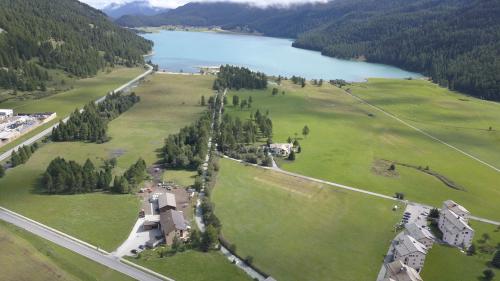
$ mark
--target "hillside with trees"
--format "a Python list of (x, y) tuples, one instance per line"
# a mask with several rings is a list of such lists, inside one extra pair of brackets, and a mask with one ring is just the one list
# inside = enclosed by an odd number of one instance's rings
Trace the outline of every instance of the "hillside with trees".
[(225, 29), (230, 30), (258, 32), (269, 36), (297, 38), (293, 45), (297, 47), (320, 51), (325, 55), (342, 58), (389, 64), (424, 74), (440, 85), (478, 97), (493, 100), (500, 100), (500, 15), (500, 2), (496, 0), (417, 0), (413, 1), (399, 0), (336, 0), (321, 4), (311, 4), (295, 6), (285, 9), (274, 7), (263, 9), (245, 4), (223, 3), (191, 3), (166, 13), (150, 17), (120, 18), (117, 23), (128, 26), (157, 26), (169, 24), (200, 26), (220, 26)]
[(2, 0), (0, 4), (0, 28), (4, 31), (0, 32), (0, 87), (19, 90), (28, 91), (39, 89), (43, 90), (46, 81), (51, 79), (47, 69), (59, 69), (77, 77), (86, 77), (94, 75), (106, 66), (122, 65), (133, 66), (144, 62), (143, 55), (151, 50), (152, 42), (148, 41), (128, 30), (121, 28), (108, 20), (105, 14), (87, 5), (75, 0)]

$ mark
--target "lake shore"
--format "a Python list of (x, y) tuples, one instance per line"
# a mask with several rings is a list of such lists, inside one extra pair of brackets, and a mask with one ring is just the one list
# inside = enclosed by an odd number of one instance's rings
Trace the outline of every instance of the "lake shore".
[(171, 25), (163, 25), (165, 26), (153, 27), (143, 27), (133, 28), (133, 29), (143, 33), (158, 33), (162, 31), (175, 31), (198, 32), (219, 33), (223, 34), (244, 35), (260, 36), (264, 35), (262, 33), (246, 31), (230, 30), (226, 30), (221, 28), (217, 26), (211, 27), (199, 27), (193, 26)]

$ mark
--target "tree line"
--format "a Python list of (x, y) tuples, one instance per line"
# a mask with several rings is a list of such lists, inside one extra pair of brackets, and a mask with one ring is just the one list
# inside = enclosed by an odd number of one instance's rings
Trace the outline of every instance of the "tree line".
[(85, 4), (70, 0), (5, 0), (0, 2), (0, 27), (4, 30), (0, 34), (0, 87), (28, 91), (39, 89), (44, 90), (45, 82), (51, 79), (46, 69), (60, 69), (74, 76), (81, 77), (93, 76), (106, 65), (110, 66), (119, 65), (133, 66), (145, 62), (142, 55), (151, 50), (152, 42), (143, 38), (128, 30), (123, 29), (110, 22), (103, 13)]
[(146, 172), (146, 165), (144, 160), (140, 159), (127, 170), (123, 176), (116, 176), (112, 184), (112, 170), (116, 164), (116, 159), (105, 161), (102, 169), (98, 169), (90, 159), (86, 160), (83, 166), (72, 160), (68, 161), (61, 157), (57, 157), (51, 161), (41, 179), (41, 190), (49, 194), (69, 194), (90, 193), (98, 190), (109, 191), (116, 193), (127, 193), (132, 192), (133, 188), (144, 179)]
[(145, 162), (141, 157), (138, 161), (131, 165), (131, 167), (124, 172), (123, 176), (116, 175), (114, 179), (113, 184), (111, 187), (111, 191), (115, 193), (119, 193), (123, 194), (132, 192), (136, 186), (142, 182), (146, 176), (146, 171), (147, 167)]
[(163, 163), (166, 167), (173, 168), (184, 168), (195, 169), (202, 163), (207, 151), (207, 147), (211, 123), (210, 115), (207, 111), (195, 124), (182, 128), (179, 133), (168, 136), (163, 147), (162, 152)]
[(22, 164), (26, 163), (32, 155), (38, 148), (39, 147), (37, 142), (36, 142), (31, 145), (28, 146), (24, 145), (17, 150), (14, 150), (11, 155), (10, 164), (11, 162), (11, 167), (15, 167)]
[(306, 85), (306, 79), (302, 77), (298, 76), (293, 76), (292, 75), (291, 80), (294, 84), (302, 85), (301, 86), (303, 89)]
[(218, 148), (221, 152), (227, 152), (236, 149), (239, 144), (254, 144), (258, 138), (262, 138), (271, 139), (273, 132), (273, 127), (272, 122), (267, 113), (263, 115), (258, 109), (255, 114), (251, 113), (249, 119), (243, 121), (238, 117), (234, 118), (228, 114), (223, 114), (219, 129), (219, 134), (217, 138)]
[(214, 90), (222, 90), (226, 88), (230, 89), (234, 89), (238, 90), (243, 88), (248, 89), (263, 89), (267, 88), (267, 77), (264, 73), (258, 72), (254, 72), (244, 67), (240, 67), (227, 65), (221, 67), (216, 79), (214, 82), (213, 87)]
[(76, 140), (100, 143), (108, 141), (107, 130), (107, 123), (130, 108), (136, 103), (140, 101), (140, 98), (133, 93), (127, 95), (123, 95), (120, 93), (106, 95), (106, 99), (97, 105), (93, 102), (88, 103), (84, 108), (83, 111), (76, 109), (70, 116), (66, 123), (61, 121), (58, 126), (53, 129), (51, 137), (53, 141), (59, 142), (66, 141), (78, 141)]

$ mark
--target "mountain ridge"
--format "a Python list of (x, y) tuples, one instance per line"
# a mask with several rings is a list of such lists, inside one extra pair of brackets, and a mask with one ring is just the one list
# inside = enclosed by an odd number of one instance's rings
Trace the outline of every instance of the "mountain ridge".
[(295, 38), (294, 47), (319, 51), (328, 56), (350, 59), (364, 58), (369, 62), (383, 63), (393, 65), (431, 77), (433, 81), (445, 87), (484, 99), (500, 100), (500, 77), (495, 73), (500, 73), (500, 11), (500, 2), (496, 0), (415, 0), (410, 2), (406, 0), (335, 0), (330, 2), (295, 6), (287, 9), (271, 7), (264, 9), (243, 4), (231, 3), (191, 3), (165, 13), (149, 17), (128, 16), (117, 19), (116, 23), (127, 27), (173, 25), (202, 26), (218, 26), (228, 30), (241, 30), (254, 31), (269, 36)]
[(110, 17), (116, 19), (126, 15), (138, 15), (151, 16), (156, 15), (160, 13), (166, 12), (170, 9), (152, 6), (150, 2), (146, 0), (140, 0), (138, 1), (129, 2), (121, 4), (114, 2), (108, 5), (101, 9), (102, 11)]
[(106, 66), (122, 65), (133, 66), (144, 62), (143, 55), (152, 49), (152, 42), (141, 37), (131, 31), (120, 27), (109, 21), (106, 15), (102, 12), (76, 0), (5, 0), (0, 2), (0, 27), (5, 30), (0, 35), (0, 87), (4, 88), (28, 91), (45, 88), (45, 82), (51, 79), (46, 69), (59, 69), (77, 77), (86, 77), (95, 75), (98, 71)]

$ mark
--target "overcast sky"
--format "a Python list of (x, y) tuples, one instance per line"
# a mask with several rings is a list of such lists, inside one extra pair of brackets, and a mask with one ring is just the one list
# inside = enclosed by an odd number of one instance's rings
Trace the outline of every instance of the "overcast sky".
[[(236, 2), (251, 3), (259, 6), (276, 5), (284, 5), (300, 3), (322, 2), (326, 2), (328, 0), (225, 0), (227, 1)], [(221, 0), (199, 0), (195, 1), (189, 0), (145, 0), (150, 2), (154, 6), (161, 7), (174, 8), (185, 4), (189, 2), (221, 2)], [(102, 8), (107, 5), (111, 3), (120, 3), (138, 1), (136, 0), (79, 0), (94, 7), (98, 8)]]

